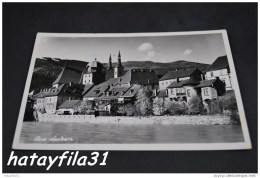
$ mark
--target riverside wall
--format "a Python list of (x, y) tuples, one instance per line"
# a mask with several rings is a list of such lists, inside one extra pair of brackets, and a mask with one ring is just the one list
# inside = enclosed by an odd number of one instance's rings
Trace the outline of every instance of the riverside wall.
[(139, 116), (141, 117), (125, 116), (100, 116), (96, 117), (93, 115), (53, 115), (41, 114), (43, 115), (38, 115), (38, 118), (40, 122), (82, 122), (98, 124), (101, 123), (106, 124), (104, 123), (113, 124), (135, 124), (139, 125), (146, 124), (151, 124), (172, 125), (176, 125), (180, 124), (185, 125), (228, 125), (233, 124), (232, 121), (229, 116), (221, 115), (202, 115), (194, 116), (190, 115), (180, 116), (153, 116), (147, 117)]

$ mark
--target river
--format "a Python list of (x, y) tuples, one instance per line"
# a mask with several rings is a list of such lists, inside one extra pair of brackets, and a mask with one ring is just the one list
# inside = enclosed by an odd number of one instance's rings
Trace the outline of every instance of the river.
[(116, 143), (217, 143), (240, 142), (244, 142), (241, 126), (237, 125), (155, 125), (157, 124), (149, 125), (136, 125), (114, 124), (100, 124), (78, 123), (36, 122), (24, 122), (22, 129), (20, 143), (58, 143), (62, 144), (67, 143), (93, 144)]

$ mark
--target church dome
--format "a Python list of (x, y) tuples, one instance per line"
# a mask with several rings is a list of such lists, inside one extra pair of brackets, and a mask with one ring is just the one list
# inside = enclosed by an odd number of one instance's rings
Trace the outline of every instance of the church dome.
[(87, 68), (102, 68), (103, 66), (101, 63), (95, 60), (96, 61), (92, 61), (88, 63)]
[(102, 64), (95, 59), (94, 61), (89, 62), (87, 66), (86, 67), (89, 73), (90, 72), (93, 70), (95, 71), (98, 70), (102, 70), (103, 66)]

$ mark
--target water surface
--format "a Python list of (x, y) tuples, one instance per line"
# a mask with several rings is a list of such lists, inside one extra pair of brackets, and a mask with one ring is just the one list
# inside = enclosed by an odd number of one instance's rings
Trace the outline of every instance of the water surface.
[(137, 125), (115, 124), (101, 124), (79, 123), (66, 123), (44, 122), (24, 122), (22, 129), (20, 143), (58, 143), (62, 144), (67, 143), (97, 144), (112, 143), (216, 143), (239, 142), (244, 142), (241, 126), (237, 125), (161, 125)]

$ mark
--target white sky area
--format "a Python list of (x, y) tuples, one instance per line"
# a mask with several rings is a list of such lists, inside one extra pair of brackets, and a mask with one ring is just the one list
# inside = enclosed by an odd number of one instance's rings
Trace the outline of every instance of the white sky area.
[(110, 55), (112, 55), (112, 62), (117, 62), (118, 51), (120, 50), (122, 62), (131, 61), (141, 61), (166, 62), (172, 62), (182, 60), (211, 64), (217, 57), (226, 55), (222, 34), (203, 34), (201, 35), (169, 36), (151, 37), (42, 37), (40, 43), (37, 53), (37, 57), (48, 57), (66, 59), (71, 59), (80, 60), (88, 62), (94, 60), (96, 56), (98, 62), (107, 63)]

